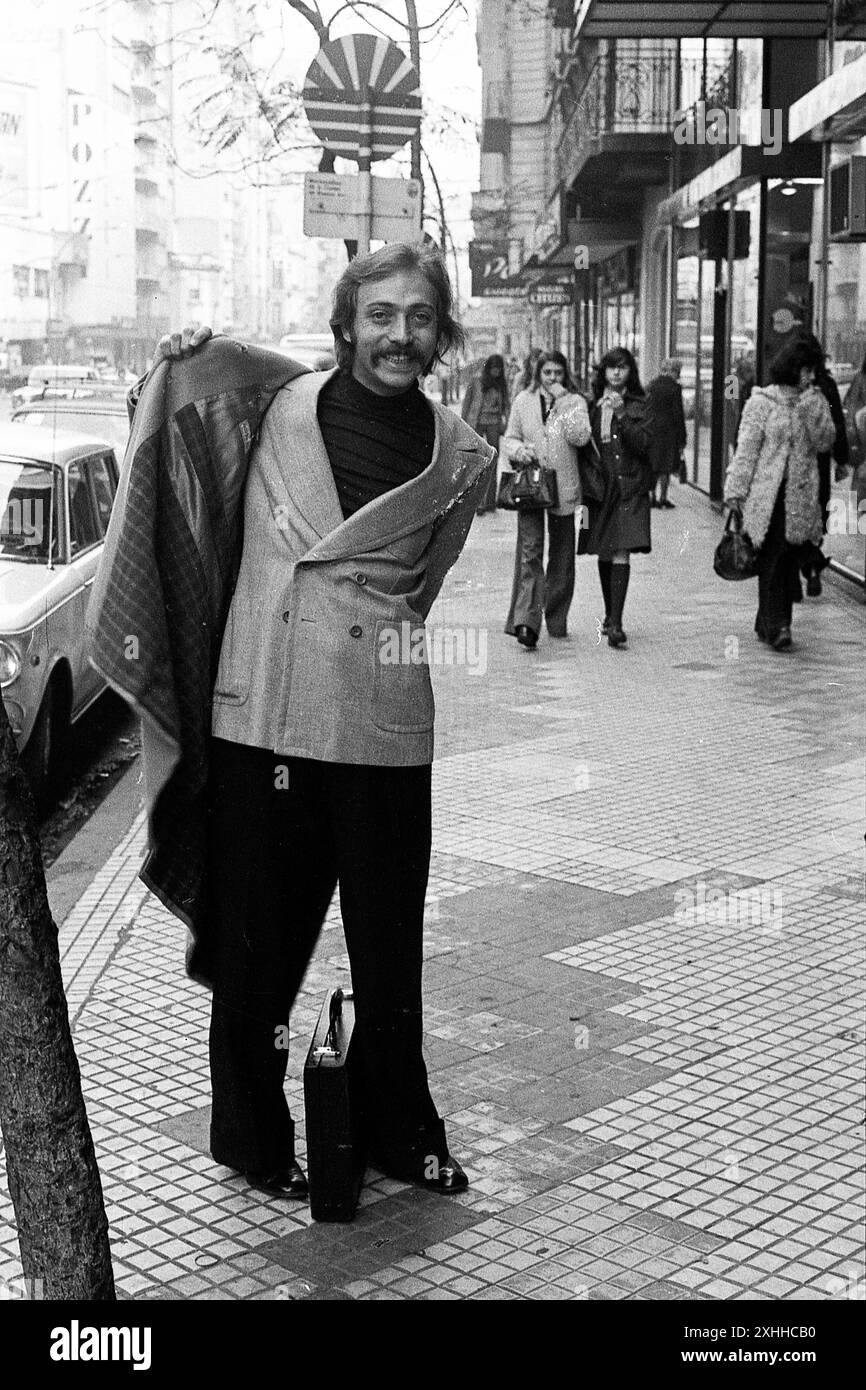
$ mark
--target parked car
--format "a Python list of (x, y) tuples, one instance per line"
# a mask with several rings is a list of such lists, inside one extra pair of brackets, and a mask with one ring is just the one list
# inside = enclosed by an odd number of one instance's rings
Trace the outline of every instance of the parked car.
[(99, 382), (98, 373), (94, 367), (76, 364), (63, 364), (45, 363), (32, 366), (29, 371), (26, 385), (15, 389), (12, 393), (11, 402), (13, 410), (32, 399), (39, 397), (48, 387), (62, 392), (86, 382)]
[(102, 550), (119, 478), (115, 452), (101, 439), (81, 433), (17, 424), (0, 425), (0, 689), (25, 768), (43, 805), (52, 783), (57, 755), (70, 728), (105, 690), (106, 684), (85, 658), (84, 618)]
[(82, 432), (103, 439), (117, 451), (118, 458), (122, 459), (129, 436), (130, 427), (125, 388), (98, 384), (92, 386), (76, 387), (60, 397), (53, 388), (48, 388), (37, 398), (13, 411), (12, 422)]

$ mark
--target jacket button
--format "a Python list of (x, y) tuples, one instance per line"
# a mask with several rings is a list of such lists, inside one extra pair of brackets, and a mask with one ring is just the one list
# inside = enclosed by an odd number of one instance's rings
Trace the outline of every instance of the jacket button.
[(288, 623), (290, 618), (290, 610), (285, 610), (282, 615), (282, 620), (286, 623)]
[(354, 624), (349, 630), (350, 635), (354, 638), (359, 638), (362, 636), (363, 630), (360, 625)]
[(354, 576), (356, 582), (360, 585), (364, 585), (368, 582), (366, 574), (362, 573), (358, 573)]

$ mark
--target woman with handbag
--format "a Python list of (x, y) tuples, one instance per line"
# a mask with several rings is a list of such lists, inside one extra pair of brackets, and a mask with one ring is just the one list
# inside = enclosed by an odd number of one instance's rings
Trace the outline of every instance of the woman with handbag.
[(818, 454), (832, 449), (836, 430), (828, 402), (814, 382), (818, 362), (811, 344), (801, 338), (785, 345), (769, 365), (770, 386), (754, 388), (742, 414), (736, 450), (725, 481), (724, 501), (736, 513), (758, 554), (759, 605), (754, 627), (759, 639), (778, 651), (791, 647), (792, 604), (801, 597), (798, 559), (804, 541), (820, 545), (822, 531), (819, 492)]
[(530, 651), (536, 646), (544, 615), (550, 637), (567, 637), (567, 618), (574, 587), (575, 545), (575, 511), (581, 498), (576, 449), (588, 441), (590, 433), (587, 403), (574, 387), (564, 355), (557, 351), (546, 351), (537, 360), (532, 388), (523, 391), (514, 399), (503, 444), (505, 458), (517, 465), (536, 463), (556, 473), (557, 505), (547, 508), (548, 562), (544, 569), (545, 510), (518, 509), (517, 543), (511, 603), (504, 630)]
[(623, 647), (628, 639), (621, 623), (630, 574), (630, 553), (650, 553), (650, 493), (653, 487), (653, 475), (649, 460), (653, 427), (634, 357), (626, 348), (616, 347), (604, 355), (593, 377), (594, 405), (591, 412), (592, 433), (589, 458), (584, 457), (583, 469), (592, 469), (597, 484), (584, 489), (584, 507), (589, 523), (579, 534), (578, 553), (596, 555), (606, 615), (601, 629), (611, 647)]
[[(503, 356), (497, 354), (489, 357), (485, 361), (480, 375), (473, 378), (466, 392), (461, 411), (464, 421), (498, 451), (507, 420), (509, 404)], [(497, 487), (497, 469), (492, 468), (486, 490), (475, 513), (479, 515), (496, 509)]]

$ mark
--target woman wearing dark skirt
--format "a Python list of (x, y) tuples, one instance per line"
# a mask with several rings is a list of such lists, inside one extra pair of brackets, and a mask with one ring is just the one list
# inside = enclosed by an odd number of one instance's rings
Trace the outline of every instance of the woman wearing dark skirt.
[[(466, 393), (461, 412), (464, 421), (498, 451), (508, 416), (509, 404), (504, 361), (502, 355), (491, 355), (484, 363), (481, 374), (471, 381)], [(498, 469), (493, 468), (490, 474), (488, 486), (477, 507), (477, 515), (496, 509)]]
[(603, 482), (603, 496), (592, 500), (584, 489), (584, 524), (579, 532), (578, 554), (596, 554), (605, 608), (603, 631), (611, 647), (622, 647), (628, 640), (621, 623), (630, 574), (630, 553), (650, 553), (650, 494), (654, 481), (648, 457), (652, 439), (652, 424), (634, 358), (627, 349), (619, 347), (607, 352), (600, 362), (593, 379), (594, 406), (591, 411), (592, 442)]

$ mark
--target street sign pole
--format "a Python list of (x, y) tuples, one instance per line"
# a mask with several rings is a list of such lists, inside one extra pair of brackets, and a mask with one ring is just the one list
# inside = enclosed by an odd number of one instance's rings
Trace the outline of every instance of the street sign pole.
[(362, 230), (358, 239), (358, 254), (363, 255), (369, 252), (373, 217), (371, 165), (372, 161), (373, 127), (373, 110), (371, 93), (369, 87), (365, 86), (362, 93), (361, 104), (358, 155), (358, 180), (359, 202), (362, 219)]

